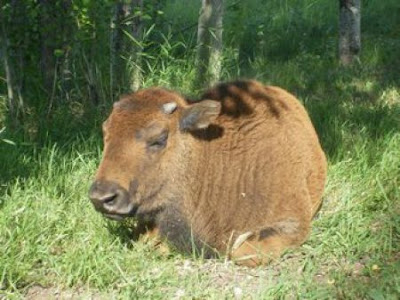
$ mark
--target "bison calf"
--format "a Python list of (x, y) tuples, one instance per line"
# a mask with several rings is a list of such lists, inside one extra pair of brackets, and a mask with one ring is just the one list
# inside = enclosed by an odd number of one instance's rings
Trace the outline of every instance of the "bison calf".
[(160, 88), (149, 88), (122, 97), (114, 106), (111, 115), (103, 124), (104, 140), (104, 154), (89, 195), (95, 208), (109, 218), (120, 220), (126, 217), (136, 217), (139, 222), (181, 251), (203, 250), (206, 257), (218, 253), (226, 253), (238, 263), (250, 266), (266, 263), (285, 249), (303, 243), (308, 235), (312, 218), (319, 208), (326, 178), (326, 160), (315, 131), (305, 110), (295, 97), (279, 87), (265, 86), (255, 81), (237, 81), (218, 85), (204, 93), (199, 102), (190, 102), (176, 92)]

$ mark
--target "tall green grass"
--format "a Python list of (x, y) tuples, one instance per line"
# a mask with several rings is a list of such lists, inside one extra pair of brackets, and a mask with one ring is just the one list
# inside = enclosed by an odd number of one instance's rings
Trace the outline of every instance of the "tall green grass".
[[(101, 155), (101, 123), (109, 110), (113, 97), (104, 68), (106, 60), (81, 62), (85, 59), (77, 53), (75, 87), (68, 101), (60, 102), (49, 117), (34, 105), (27, 113), (21, 131), (13, 132), (7, 129), (0, 134), (0, 298), (21, 299), (34, 288), (47, 291), (50, 298), (55, 298), (52, 288), (71, 292), (78, 298), (82, 289), (88, 297), (132, 299), (231, 299), (237, 297), (253, 299), (396, 299), (400, 296), (400, 83), (398, 75), (400, 41), (396, 37), (398, 1), (365, 1), (363, 11), (365, 30), (361, 63), (344, 70), (336, 63), (336, 7), (329, 1), (270, 1), (252, 0), (247, 2), (246, 10), (240, 12), (234, 1), (229, 1), (225, 19), (225, 41), (223, 79), (249, 77), (283, 87), (296, 94), (310, 113), (329, 161), (329, 171), (323, 207), (315, 220), (309, 240), (300, 248), (289, 251), (280, 259), (270, 265), (253, 270), (237, 267), (221, 259), (206, 261), (174, 253), (166, 255), (154, 249), (150, 244), (132, 239), (128, 224), (108, 221), (95, 212), (87, 198), (87, 191)], [(171, 1), (164, 13), (166, 18), (174, 21), (158, 35), (160, 42), (144, 59), (146, 71), (143, 86), (160, 85), (177, 89), (189, 96), (197, 93), (192, 88), (194, 68), (193, 32), (185, 31), (173, 34), (195, 22), (197, 4), (184, 6), (178, 1)], [(97, 107), (85, 100), (88, 92), (83, 73), (90, 75), (101, 100)], [(245, 24), (255, 36), (240, 35), (238, 29)], [(29, 103), (39, 102), (38, 94), (33, 92)], [(384, 14), (386, 23), (375, 26)], [(2, 107), (2, 124), (7, 125)], [(15, 145), (3, 142), (4, 138), (13, 141)], [(243, 52), (248, 59), (243, 64)], [(255, 46), (247, 50), (244, 45)]]

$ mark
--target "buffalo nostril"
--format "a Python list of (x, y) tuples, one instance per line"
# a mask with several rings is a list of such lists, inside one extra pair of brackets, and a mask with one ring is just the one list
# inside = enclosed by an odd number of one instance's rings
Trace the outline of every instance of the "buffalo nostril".
[(107, 192), (103, 192), (93, 188), (89, 194), (90, 199), (96, 207), (100, 207), (104, 205), (106, 205), (111, 206), (115, 204), (119, 194), (118, 193), (113, 191)]
[(89, 191), (89, 197), (96, 210), (100, 212), (113, 214), (118, 213), (127, 213), (131, 211), (131, 206), (129, 202), (128, 191), (127, 191), (116, 183), (112, 182), (102, 181), (95, 181), (92, 185)]
[(118, 195), (117, 193), (113, 193), (113, 194), (102, 195), (98, 200), (104, 204), (106, 204), (110, 205), (114, 204), (115, 201)]

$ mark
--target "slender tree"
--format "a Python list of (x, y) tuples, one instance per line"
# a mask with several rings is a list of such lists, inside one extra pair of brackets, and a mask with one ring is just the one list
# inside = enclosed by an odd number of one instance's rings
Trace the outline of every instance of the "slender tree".
[(130, 42), (128, 47), (130, 55), (130, 86), (131, 90), (135, 91), (140, 88), (142, 81), (142, 62), (143, 40), (142, 42), (143, 34), (142, 16), (143, 12), (143, 0), (132, 0), (131, 7), (132, 5), (130, 16), (127, 18), (131, 20), (128, 29), (128, 37), (130, 38)]
[(124, 73), (122, 66), (122, 60), (120, 56), (123, 48), (123, 32), (121, 27), (123, 20), (123, 2), (119, 1), (116, 1), (113, 7), (113, 16), (111, 21), (111, 25), (112, 31), (110, 36), (111, 40), (110, 45), (111, 45), (110, 74), (111, 72), (110, 83), (112, 90), (115, 85), (119, 83), (123, 78), (122, 74)]
[[(5, 78), (7, 89), (7, 106), (11, 120), (12, 127), (16, 127), (24, 113), (24, 105), (21, 93), (21, 76), (17, 78), (16, 74), (19, 74), (16, 61), (20, 61), (21, 55), (18, 47), (12, 47), (12, 43), (10, 41), (10, 28), (21, 26), (21, 20), (20, 16), (21, 10), (21, 6), (19, 2), (14, 0), (10, 4), (10, 9), (8, 13), (5, 9), (0, 15), (0, 55), (4, 68)], [(20, 70), (23, 70), (23, 64), (20, 65)]]
[(354, 60), (358, 58), (359, 53), (361, 49), (361, 43), (360, 22), (361, 16), (360, 12), (361, 0), (339, 0), (339, 56), (341, 64), (346, 66), (351, 64)]
[(197, 51), (197, 63), (196, 86), (199, 87), (206, 87), (214, 83), (219, 80), (221, 68), (222, 39), (223, 25), (223, 0), (202, 0), (202, 5), (198, 22)]
[(68, 73), (70, 68), (68, 58), (68, 49), (72, 43), (75, 26), (73, 17), (71, 16), (73, 7), (72, 0), (38, 0), (38, 23), (39, 43), (40, 71), (42, 76), (43, 90), (48, 94), (48, 114), (52, 112), (53, 105), (57, 102), (63, 101), (65, 94), (61, 97), (58, 97), (61, 91), (68, 93), (67, 77), (64, 75)]
[(141, 60), (143, 28), (142, 24), (143, 4), (143, 0), (122, 0), (115, 3), (112, 24), (113, 22), (113, 30), (111, 40), (111, 59), (112, 81), (120, 85), (129, 85), (130, 89), (134, 91), (140, 87), (142, 80), (142, 75)]
[(57, 32), (57, 21), (56, 23), (52, 16), (56, 14), (55, 9), (55, 4), (57, 3), (49, 0), (39, 0), (39, 8), (40, 42), (40, 64), (44, 87), (47, 93), (50, 95), (52, 91), (54, 78), (55, 74), (55, 65), (56, 61), (55, 59), (54, 52), (56, 48), (57, 36), (60, 32)]
[(1, 57), (3, 58), (3, 62), (5, 70), (5, 76), (7, 87), (8, 108), (10, 114), (13, 118), (15, 115), (16, 107), (15, 94), (15, 90), (13, 77), (11, 72), (11, 68), (10, 64), (8, 51), (9, 45), (8, 38), (5, 31), (4, 21), (2, 19), (1, 22), (1, 48)]

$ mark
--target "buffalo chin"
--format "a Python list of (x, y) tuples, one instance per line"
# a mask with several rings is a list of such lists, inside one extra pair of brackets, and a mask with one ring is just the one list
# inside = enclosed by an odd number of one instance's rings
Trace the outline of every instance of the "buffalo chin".
[(110, 219), (116, 221), (121, 221), (128, 217), (128, 215), (123, 215), (111, 214), (103, 213), (103, 216), (107, 218), (108, 219)]
[(138, 207), (134, 207), (129, 213), (123, 213), (119, 214), (117, 213), (113, 213), (101, 212), (103, 216), (109, 219), (116, 221), (121, 221), (129, 217), (133, 217), (136, 216), (137, 208)]

